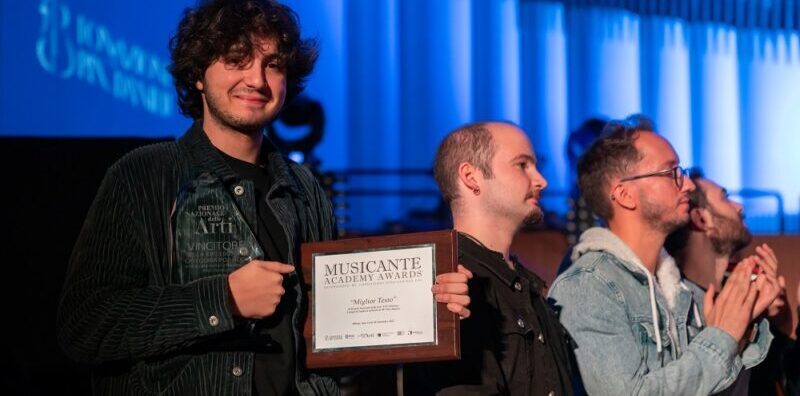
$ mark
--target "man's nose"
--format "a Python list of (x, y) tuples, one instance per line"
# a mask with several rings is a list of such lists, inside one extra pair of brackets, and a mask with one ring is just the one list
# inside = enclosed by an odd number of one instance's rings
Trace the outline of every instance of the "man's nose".
[(259, 89), (264, 88), (267, 84), (265, 69), (259, 66), (258, 62), (252, 61), (243, 71), (244, 77), (243, 79), (246, 85), (255, 89)]
[(683, 176), (684, 180), (683, 181), (682, 191), (689, 192), (693, 191), (697, 188), (695, 184), (689, 176)]
[(546, 188), (548, 184), (547, 180), (544, 177), (537, 169), (535, 171), (534, 169), (534, 174), (531, 180), (532, 185), (536, 188), (542, 190)]

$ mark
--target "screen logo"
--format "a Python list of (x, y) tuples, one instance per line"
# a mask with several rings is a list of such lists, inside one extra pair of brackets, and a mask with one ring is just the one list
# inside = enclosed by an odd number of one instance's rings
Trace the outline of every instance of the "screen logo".
[(41, 0), (38, 9), (41, 19), (39, 35), (36, 44), (36, 54), (40, 65), (47, 73), (65, 80), (73, 79), (100, 89), (116, 100), (158, 116), (169, 117), (175, 114), (175, 96), (172, 86), (171, 75), (167, 72), (168, 61), (149, 52), (125, 38), (114, 35), (108, 27), (81, 14), (73, 12), (65, 2), (60, 0)]

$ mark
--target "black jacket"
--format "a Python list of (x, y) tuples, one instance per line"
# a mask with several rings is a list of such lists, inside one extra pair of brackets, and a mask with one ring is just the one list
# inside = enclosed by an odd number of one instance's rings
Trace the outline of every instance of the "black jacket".
[(509, 268), (501, 254), (490, 250), (461, 233), (459, 239), (459, 262), (472, 271), (474, 277), (469, 282), (469, 288), (471, 317), (461, 321), (461, 360), (455, 361), (408, 365), (406, 386), (407, 394), (420, 395), (547, 395), (571, 395), (581, 390), (572, 352), (572, 341), (543, 297), (544, 282), (517, 262), (515, 271)]
[[(127, 154), (108, 170), (90, 210), (74, 249), (62, 294), (57, 321), (59, 342), (63, 350), (74, 360), (92, 366), (92, 386), (95, 394), (226, 395), (252, 394), (254, 352), (219, 348), (219, 339), (235, 338), (240, 332), (230, 310), (227, 274), (247, 261), (241, 260), (201, 271), (181, 271), (174, 227), (177, 198), (199, 188), (212, 192), (233, 205), (245, 224), (238, 224), (244, 234), (257, 225), (252, 183), (238, 178), (213, 147), (198, 122), (178, 141), (146, 146)], [(287, 160), (265, 139), (261, 154), (274, 181), (266, 199), (284, 228), (289, 246), (289, 262), (295, 264), (301, 242), (331, 239), (334, 233), (334, 221), (329, 201), (309, 171)], [(330, 379), (309, 375), (304, 371), (302, 327), (306, 305), (303, 282), (298, 282), (296, 310), (293, 315), (297, 362), (296, 386), (302, 395), (337, 393), (336, 385)], [(238, 242), (253, 251), (259, 249), (257, 240), (246, 234)], [(232, 255), (246, 250), (229, 250)]]

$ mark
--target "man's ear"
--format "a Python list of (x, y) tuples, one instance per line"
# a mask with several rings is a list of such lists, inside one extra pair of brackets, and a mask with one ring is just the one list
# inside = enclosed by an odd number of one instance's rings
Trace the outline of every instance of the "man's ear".
[(690, 221), (692, 229), (699, 231), (706, 231), (714, 227), (713, 217), (710, 212), (710, 211), (704, 208), (694, 208), (689, 211)]
[(198, 91), (202, 92), (204, 88), (204, 84), (203, 84), (202, 80), (197, 80), (195, 84), (195, 88), (196, 87)]
[(467, 162), (462, 162), (458, 168), (458, 175), (460, 183), (470, 190), (480, 189), (480, 181), (482, 181), (482, 175), (478, 169)]
[(637, 199), (632, 195), (630, 190), (621, 184), (617, 184), (612, 190), (610, 197), (613, 206), (614, 202), (615, 203), (623, 208), (628, 210), (632, 210), (636, 209), (637, 205)]

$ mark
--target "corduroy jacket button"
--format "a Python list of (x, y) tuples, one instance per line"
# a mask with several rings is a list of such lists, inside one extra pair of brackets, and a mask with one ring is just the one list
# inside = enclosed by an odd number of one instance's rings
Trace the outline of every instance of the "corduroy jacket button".
[(242, 368), (238, 366), (234, 366), (232, 370), (232, 374), (236, 377), (238, 377), (242, 376), (243, 372)]
[(218, 326), (219, 322), (219, 320), (215, 315), (211, 315), (208, 319), (209, 325), (212, 325), (210, 326), (214, 327)]
[(233, 190), (235, 195), (240, 196), (244, 194), (244, 187), (243, 187), (240, 185), (236, 185)]

